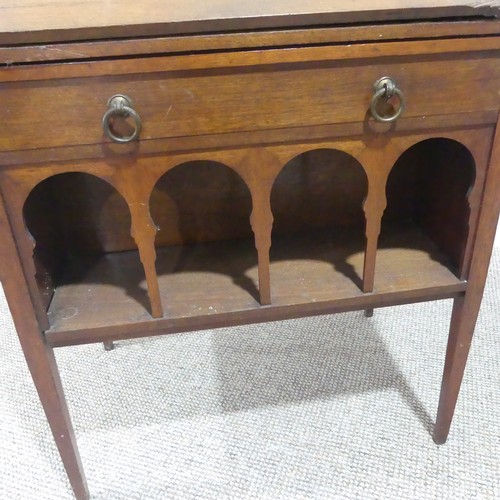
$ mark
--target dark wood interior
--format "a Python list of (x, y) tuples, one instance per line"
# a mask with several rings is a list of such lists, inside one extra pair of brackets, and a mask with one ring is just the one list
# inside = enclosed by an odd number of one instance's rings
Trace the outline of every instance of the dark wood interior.
[(417, 226), (434, 243), (447, 258), (450, 267), (458, 275), (462, 275), (463, 259), (468, 237), (470, 209), (468, 195), (474, 183), (476, 172), (474, 158), (464, 145), (450, 139), (435, 138), (426, 140), (413, 146), (402, 155), (393, 168), (387, 182), (387, 207), (383, 219), (382, 234), (390, 232), (399, 227)]
[(163, 175), (156, 184), (150, 199), (151, 216), (159, 229), (155, 242), (157, 247), (250, 237), (252, 233), (249, 221), (252, 205), (251, 195), (245, 183), (235, 171), (220, 163), (208, 161), (195, 161), (176, 166)]
[[(36, 245), (33, 254), (37, 273), (36, 277), (45, 305), (49, 305), (54, 289), (65, 283), (72, 274), (71, 270), (81, 268), (81, 262), (108, 253), (136, 249), (135, 243), (130, 234), (131, 219), (128, 207), (124, 199), (109, 183), (88, 173), (72, 172), (53, 176), (38, 184), (31, 192), (24, 205), (24, 218), (26, 226)], [(74, 275), (73, 280), (79, 279)]]
[[(158, 283), (167, 316), (182, 317), (209, 313), (216, 303), (218, 310), (233, 311), (259, 307), (258, 260), (249, 219), (252, 211), (252, 198), (248, 187), (236, 171), (220, 163), (209, 161), (193, 161), (172, 167), (157, 181), (150, 198), (151, 217), (159, 229), (156, 238)], [(72, 325), (56, 320), (66, 316), (76, 296), (82, 298), (81, 285), (89, 286), (89, 299), (106, 305), (106, 309), (95, 315), (98, 324), (123, 322), (123, 314), (142, 320), (148, 316), (149, 307), (146, 284), (135, 242), (130, 235), (131, 220), (126, 202), (114, 187), (98, 177), (82, 173), (67, 173), (48, 178), (33, 189), (24, 206), (25, 224), (36, 243), (34, 254), (39, 288), (53, 325)], [(368, 181), (362, 165), (347, 153), (330, 149), (316, 149), (298, 155), (284, 166), (274, 182), (271, 194), (271, 205), (274, 218), (271, 253), (271, 287), (274, 305), (355, 296), (362, 287), (365, 225), (363, 206), (368, 190)], [(407, 276), (406, 288), (425, 286), (411, 267), (405, 267), (411, 254), (427, 266), (427, 284), (431, 268), (445, 285), (450, 283), (450, 270), (458, 276), (467, 239), (469, 211), (467, 195), (474, 181), (474, 161), (468, 150), (457, 142), (446, 139), (431, 139), (417, 144), (405, 152), (393, 167), (387, 183), (387, 207), (383, 219), (383, 229), (379, 244), (375, 282), (377, 291), (390, 289), (390, 282), (381, 270), (384, 251), (398, 249), (392, 258), (400, 263), (399, 276)], [(121, 310), (120, 315), (109, 306), (115, 299)], [(123, 309), (123, 294), (132, 302)], [(61, 292), (53, 303), (54, 289)], [(90, 313), (85, 321), (94, 321)], [(126, 273), (120, 269), (125, 261)]]
[[(198, 318), (206, 324), (214, 321), (216, 326), (219, 315), (233, 315), (235, 323), (254, 322), (256, 316), (264, 311), (257, 299), (257, 264), (252, 239), (241, 239), (184, 246), (172, 246), (159, 249), (157, 259), (159, 285), (165, 308), (165, 318), (156, 321), (168, 328), (185, 320), (193, 321)], [(315, 315), (314, 308), (309, 312), (308, 306), (316, 304), (335, 310), (336, 302), (344, 300), (350, 304), (363, 303), (366, 296), (360, 289), (358, 282), (363, 266), (363, 241), (341, 241), (329, 234), (320, 232), (305, 238), (290, 236), (279, 237), (275, 240), (271, 265), (272, 297), (272, 308), (276, 308), (275, 315), (289, 316), (288, 308), (303, 308), (301, 315)], [(80, 268), (73, 269), (67, 276), (64, 284), (57, 289), (49, 309), (51, 325), (49, 336), (69, 332), (66, 342), (79, 344), (79, 338), (72, 333), (108, 327), (118, 328), (124, 323), (140, 325), (138, 332), (150, 321), (144, 277), (135, 251), (103, 255), (99, 259), (79, 260)], [(450, 290), (459, 291), (465, 286), (448, 268), (446, 259), (423, 233), (414, 228), (385, 237), (377, 261), (378, 278), (376, 291), (382, 303), (384, 295), (409, 293), (429, 294), (431, 289), (442, 290), (442, 297), (450, 296)]]
[(368, 191), (368, 181), (364, 170), (357, 160), (342, 151), (327, 149), (319, 149), (306, 152), (289, 161), (283, 168), (274, 183), (271, 195), (271, 205), (274, 218), (273, 235), (308, 233), (312, 231), (323, 230), (358, 233), (359, 237), (363, 234), (365, 221), (362, 206)]

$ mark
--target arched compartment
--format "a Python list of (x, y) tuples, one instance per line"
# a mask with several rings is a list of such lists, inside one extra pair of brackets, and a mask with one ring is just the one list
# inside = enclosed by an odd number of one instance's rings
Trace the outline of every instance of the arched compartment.
[(276, 179), (271, 194), (271, 205), (274, 218), (271, 253), (271, 276), (273, 303), (289, 303), (299, 300), (304, 301), (329, 300), (342, 296), (356, 295), (361, 285), (365, 239), (365, 220), (363, 206), (368, 190), (367, 176), (361, 164), (349, 154), (335, 149), (317, 149), (300, 154), (286, 164)]
[(160, 291), (166, 315), (172, 317), (179, 317), (208, 314), (252, 308), (258, 305), (257, 255), (250, 220), (252, 200), (248, 187), (235, 170), (219, 162), (204, 160), (197, 160), (180, 164), (167, 171), (157, 182), (150, 197), (151, 216), (159, 229), (156, 238), (156, 266)]
[(114, 187), (102, 179), (90, 174), (79, 172), (69, 172), (48, 177), (33, 188), (24, 203), (23, 215), (26, 228), (33, 239), (33, 257), (36, 273), (36, 279), (43, 304), (47, 309), (51, 326), (57, 329), (78, 329), (117, 323), (131, 315), (148, 318), (149, 303), (144, 278), (144, 271), (138, 256), (135, 243), (130, 234), (131, 219), (127, 203)]
[(386, 187), (387, 205), (382, 222), (382, 231), (379, 245), (380, 249), (405, 248), (412, 252), (413, 270), (418, 268), (423, 280), (432, 283), (431, 277), (438, 281), (440, 274), (445, 281), (449, 272), (462, 279), (466, 273), (470, 216), (469, 195), (474, 184), (476, 175), (475, 161), (469, 150), (463, 145), (455, 140), (444, 138), (433, 138), (417, 143), (404, 152), (391, 170)]

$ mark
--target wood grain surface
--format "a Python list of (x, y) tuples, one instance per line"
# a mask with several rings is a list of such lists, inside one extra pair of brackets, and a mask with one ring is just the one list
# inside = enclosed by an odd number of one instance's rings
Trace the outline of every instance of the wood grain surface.
[(384, 42), (408, 39), (436, 39), (496, 35), (500, 35), (500, 23), (493, 19), (481, 18), (477, 20), (465, 20), (446, 23), (439, 21), (427, 21), (415, 23), (395, 23), (371, 25), (337, 26), (310, 28), (295, 28), (270, 30), (258, 30), (251, 32), (236, 32), (150, 37), (136, 39), (92, 40), (9, 46), (0, 46), (0, 66), (21, 63), (94, 59), (103, 59), (109, 57), (125, 57), (145, 55), (149, 57), (155, 54), (175, 54), (225, 50), (308, 46), (322, 44), (357, 43), (373, 41)]
[(132, 0), (109, 0), (105, 2), (98, 0), (77, 1), (65, 0), (9, 0), (0, 6), (0, 43), (45, 42), (53, 41), (151, 35), (257, 29), (263, 28), (402, 20), (460, 17), (494, 16), (500, 13), (500, 1), (444, 0), (388, 0), (376, 2), (365, 0), (359, 1), (349, 0), (256, 0), (251, 2), (243, 0), (213, 0), (206, 2), (199, 0), (170, 0), (167, 5), (164, 0), (146, 0), (139, 2)]
[[(4, 0), (0, 6), (0, 271), (23, 349), (77, 500), (89, 497), (52, 350), (56, 346), (112, 340), (228, 326), (453, 297), (455, 301), (435, 435), (438, 444), (447, 438), (480, 304), (500, 208), (499, 32), (500, 1), (444, 0), (254, 0), (142, 0)], [(129, 94), (144, 126), (137, 141), (124, 145), (106, 140), (101, 123), (110, 95)], [(395, 100), (389, 87), (372, 102), (374, 82), (385, 75), (394, 78), (404, 97)], [(113, 118), (111, 127), (119, 135), (131, 134), (130, 109), (128, 118)], [(377, 112), (398, 122), (376, 123)], [(403, 101), (408, 105), (399, 119), (395, 113)]]
[[(312, 50), (300, 49), (224, 54), (185, 56), (158, 62), (173, 69), (176, 59), (180, 59), (177, 71), (137, 75), (123, 75), (131, 61), (113, 61), (109, 76), (102, 78), (67, 78), (67, 72), (81, 65), (90, 72), (99, 71), (101, 63), (48, 66), (55, 79), (48, 82), (15, 82), (0, 84), (0, 122), (9, 132), (8, 136), (0, 134), (0, 151), (108, 143), (103, 134), (101, 122), (111, 96), (118, 93), (129, 95), (142, 119), (141, 145), (150, 139), (191, 136), (338, 123), (361, 122), (370, 119), (368, 112), (373, 92), (373, 83), (385, 74), (394, 78), (405, 95), (407, 103), (403, 118), (496, 110), (499, 106), (498, 83), (500, 79), (499, 36), (492, 41), (488, 38), (483, 44), (495, 46), (495, 51), (480, 52), (470, 59), (467, 54), (421, 56), (424, 42), (413, 42), (397, 48), (398, 58), (383, 58), (335, 60), (350, 52), (346, 47), (316, 47)], [(159, 72), (161, 66), (153, 59), (133, 60), (135, 68), (142, 63)], [(437, 51), (446, 50), (450, 41), (432, 42)], [(43, 70), (33, 67), (22, 69), (38, 78)], [(416, 51), (417, 57), (402, 56), (402, 49)], [(200, 63), (212, 66), (201, 70), (186, 70)], [(319, 57), (318, 62), (301, 62), (297, 59)], [(464, 48), (475, 44), (463, 39)], [(481, 92), (472, 92), (471, 88), (480, 88)], [(382, 55), (386, 56), (388, 48), (384, 47)], [(363, 49), (363, 57), (371, 54)], [(455, 47), (461, 45), (455, 41), (451, 42)]]
[[(249, 310), (262, 311), (258, 301), (257, 256), (252, 240), (242, 240), (164, 248), (158, 251), (157, 264), (161, 294), (165, 299), (165, 318), (198, 318), (225, 313), (234, 313)], [(301, 236), (276, 238), (271, 254), (271, 274), (273, 286), (273, 311), (281, 306), (302, 305), (346, 299), (362, 298), (364, 294), (355, 283), (361, 279), (363, 264), (363, 236), (361, 230), (358, 235), (310, 233), (307, 238)], [(71, 270), (65, 278), (66, 284), (57, 289), (49, 310), (52, 332), (116, 326), (150, 320), (143, 303), (147, 299), (144, 280), (137, 252), (125, 252), (81, 262), (81, 266)], [(401, 231), (396, 229), (384, 235), (379, 248), (377, 294), (448, 287), (460, 290), (464, 285), (449, 269), (446, 257), (438, 251), (434, 244), (415, 228)]]

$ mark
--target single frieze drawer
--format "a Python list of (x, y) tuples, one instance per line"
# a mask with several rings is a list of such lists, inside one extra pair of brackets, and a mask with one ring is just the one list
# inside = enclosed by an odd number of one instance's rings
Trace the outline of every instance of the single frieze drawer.
[[(126, 125), (116, 132), (115, 138), (150, 139), (193, 136), (365, 121), (373, 115), (370, 110), (375, 91), (374, 83), (384, 76), (392, 78), (398, 92), (388, 113), (389, 119), (404, 108), (401, 118), (497, 110), (499, 105), (500, 61), (497, 51), (436, 56), (425, 61), (417, 56), (390, 58), (378, 57), (374, 61), (362, 59), (339, 60), (339, 49), (315, 48), (311, 55), (322, 61), (286, 63), (301, 58), (303, 49), (285, 50), (272, 65), (274, 55), (263, 50), (259, 59), (254, 52), (212, 55), (210, 60), (216, 67), (203, 69), (207, 55), (158, 58), (157, 72), (136, 74), (148, 60), (123, 61), (48, 67), (41, 74), (37, 68), (23, 68), (19, 78), (26, 78), (26, 82), (6, 82), (0, 85), (0, 122), (8, 134), (0, 134), (0, 151), (24, 150), (67, 146), (99, 144), (111, 140), (104, 135), (102, 123), (111, 97), (126, 94), (133, 115)], [(106, 123), (116, 118), (111, 110)], [(104, 75), (86, 77), (93, 72)], [(59, 78), (47, 80), (53, 74)]]

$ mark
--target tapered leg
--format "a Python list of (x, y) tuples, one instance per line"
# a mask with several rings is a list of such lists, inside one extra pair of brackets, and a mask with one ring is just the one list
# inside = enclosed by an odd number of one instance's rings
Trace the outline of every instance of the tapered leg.
[(2, 236), (0, 240), (0, 277), (13, 318), (21, 346), (59, 451), (75, 495), (78, 500), (89, 499), (89, 494), (78, 451), (73, 430), (63, 392), (59, 375), (52, 348), (47, 345), (39, 327), (23, 271), (1, 195), (0, 196), (0, 232)]
[(454, 413), (465, 368), (480, 307), (492, 248), (494, 232), (489, 234), (491, 240), (479, 246), (473, 263), (467, 291), (465, 295), (457, 298), (454, 301), (444, 369), (439, 403), (433, 439), (438, 445), (446, 442)]
[(443, 377), (440, 398), (434, 434), (434, 441), (438, 444), (442, 444), (446, 442), (457, 401), (460, 388), (464, 373), (473, 334), (474, 325), (469, 322), (465, 316), (466, 312), (465, 304), (466, 298), (464, 297), (455, 298), (453, 309), (448, 343)]
[(103, 346), (106, 351), (110, 351), (114, 349), (115, 347), (114, 342), (112, 341), (105, 341), (107, 342), (103, 342)]
[(446, 442), (450, 428), (476, 323), (481, 303), (494, 241), (500, 207), (500, 198), (497, 193), (500, 182), (500, 120), (497, 125), (494, 144), (477, 228), (476, 241), (473, 250), (470, 270), (467, 288), (465, 296), (457, 298), (454, 302), (439, 404), (434, 434), (434, 440), (438, 445)]
[(365, 312), (365, 317), (369, 318), (372, 317), (373, 317), (374, 313), (374, 309), (366, 309)]
[(89, 498), (89, 493), (74, 435), (74, 431), (72, 426), (52, 348), (46, 345), (42, 338), (32, 341), (20, 341), (36, 388), (64, 466), (74, 493), (77, 500), (85, 500)]

